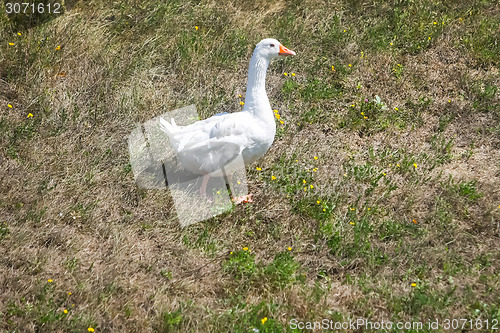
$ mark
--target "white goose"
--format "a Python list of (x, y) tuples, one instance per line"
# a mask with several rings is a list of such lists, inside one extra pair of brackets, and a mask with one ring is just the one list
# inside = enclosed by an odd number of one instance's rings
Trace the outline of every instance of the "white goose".
[[(295, 55), (295, 52), (288, 49), (275, 39), (264, 39), (257, 44), (250, 61), (245, 102), (242, 112), (217, 114), (207, 119), (185, 126), (177, 126), (173, 119), (169, 122), (160, 117), (161, 129), (168, 135), (171, 147), (176, 153), (183, 167), (195, 174), (204, 175), (200, 193), (205, 196), (209, 178), (223, 176), (223, 167), (230, 181), (232, 174), (237, 168), (241, 168), (241, 163), (237, 163), (232, 170), (229, 166), (238, 156), (242, 157), (245, 165), (254, 162), (265, 154), (273, 143), (276, 131), (274, 116), (266, 93), (265, 84), (267, 69), (271, 59), (280, 56)], [(251, 201), (251, 193), (249, 195), (233, 199), (237, 203), (244, 201)]]

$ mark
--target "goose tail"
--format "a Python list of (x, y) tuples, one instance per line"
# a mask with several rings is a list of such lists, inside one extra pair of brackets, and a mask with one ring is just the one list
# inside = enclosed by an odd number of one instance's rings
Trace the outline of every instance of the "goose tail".
[(176, 134), (180, 133), (180, 128), (176, 125), (175, 121), (172, 117), (171, 119), (171, 123), (170, 123), (161, 117), (160, 118), (159, 120), (160, 124), (160, 129), (168, 135), (169, 139), (169, 141), (173, 149), (177, 151), (177, 150), (179, 143), (177, 139), (176, 138)]

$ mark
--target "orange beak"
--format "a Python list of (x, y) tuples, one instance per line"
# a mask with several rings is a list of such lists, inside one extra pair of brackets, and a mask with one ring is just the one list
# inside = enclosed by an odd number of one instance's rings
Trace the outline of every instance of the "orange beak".
[(279, 50), (279, 55), (282, 56), (292, 55), (296, 55), (297, 54), (293, 51), (288, 49), (282, 45), (280, 43)]

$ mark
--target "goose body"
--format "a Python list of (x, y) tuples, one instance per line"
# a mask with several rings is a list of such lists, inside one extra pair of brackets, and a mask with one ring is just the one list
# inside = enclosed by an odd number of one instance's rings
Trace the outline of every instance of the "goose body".
[(207, 119), (185, 126), (177, 126), (172, 118), (170, 122), (160, 117), (160, 128), (168, 135), (170, 144), (177, 155), (183, 168), (200, 175), (204, 176), (201, 192), (206, 191), (206, 184), (210, 177), (219, 177), (236, 171), (242, 167), (241, 162), (232, 164), (241, 156), (245, 165), (254, 162), (263, 156), (270, 148), (274, 140), (276, 129), (273, 113), (265, 89), (265, 80), (268, 66), (271, 59), (281, 55), (296, 55), (293, 51), (289, 50), (274, 39), (265, 39), (257, 44), (250, 61), (244, 107), (241, 112), (229, 113), (219, 113)]

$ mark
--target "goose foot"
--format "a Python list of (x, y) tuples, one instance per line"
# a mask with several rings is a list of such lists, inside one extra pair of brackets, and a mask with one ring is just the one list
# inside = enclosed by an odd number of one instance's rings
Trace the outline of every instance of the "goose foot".
[(241, 203), (244, 203), (253, 202), (252, 197), (251, 199), (252, 194), (248, 194), (243, 196), (235, 197), (232, 199), (236, 206), (237, 205)]

